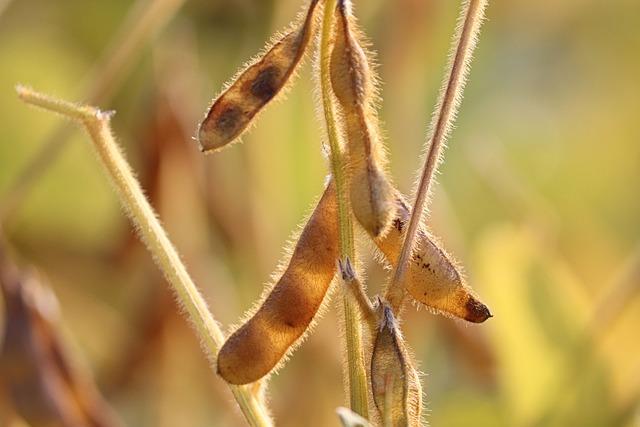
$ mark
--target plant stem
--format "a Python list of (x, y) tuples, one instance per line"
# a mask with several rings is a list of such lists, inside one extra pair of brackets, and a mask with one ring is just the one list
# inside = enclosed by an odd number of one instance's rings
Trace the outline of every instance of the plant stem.
[(400, 255), (397, 264), (392, 283), (387, 292), (387, 298), (396, 313), (401, 306), (404, 295), (404, 289), (402, 283), (415, 242), (416, 235), (422, 220), (425, 203), (430, 191), (430, 184), (434, 174), (441, 160), (441, 150), (448, 137), (462, 98), (471, 59), (476, 43), (482, 21), (487, 0), (464, 0), (458, 26), (451, 53), (451, 58), (432, 121), (430, 135), (427, 141), (428, 150), (418, 187), (409, 225)]
[[(89, 104), (104, 104), (120, 85), (141, 49), (175, 14), (186, 0), (137, 0), (113, 40), (103, 53), (93, 68), (92, 75), (83, 91), (82, 99)], [(0, 212), (0, 221), (4, 222), (19, 206), (28, 194), (33, 185), (55, 161), (65, 147), (71, 134), (72, 127), (65, 123), (57, 127), (44, 142), (41, 148), (19, 173), (2, 197)]]
[[(320, 42), (320, 80), (323, 108), (330, 150), (330, 159), (332, 174), (335, 181), (338, 208), (339, 239), (341, 251), (340, 258), (354, 260), (355, 251), (354, 246), (353, 229), (348, 190), (348, 176), (346, 172), (346, 156), (340, 142), (335, 113), (333, 95), (331, 87), (330, 70), (331, 51), (333, 39), (332, 35), (334, 16), (337, 4), (337, 0), (326, 0), (324, 8), (322, 30)], [(350, 405), (352, 410), (363, 417), (368, 418), (368, 386), (364, 360), (361, 326), (359, 320), (358, 309), (345, 285), (343, 289), (343, 301), (349, 384)]]
[[(110, 126), (111, 113), (101, 111), (93, 107), (77, 105), (38, 93), (18, 85), (17, 91), (20, 98), (26, 102), (63, 115), (78, 121), (84, 125), (94, 144), (94, 148), (110, 179), (128, 215), (158, 266), (177, 295), (201, 341), (203, 349), (212, 363), (220, 347), (224, 341), (224, 336), (202, 296), (195, 285), (143, 192), (129, 165), (113, 137)], [(272, 424), (265, 408), (251, 393), (247, 387), (230, 386), (232, 391), (250, 425), (255, 426), (268, 426)]]
[(347, 289), (351, 292), (353, 299), (359, 308), (361, 317), (367, 325), (371, 336), (375, 336), (379, 325), (375, 309), (365, 292), (363, 287), (356, 275), (349, 258), (345, 260), (339, 260), (339, 267), (343, 281)]
[(348, 177), (346, 173), (345, 155), (343, 147), (341, 147), (339, 134), (336, 125), (335, 111), (330, 78), (330, 62), (332, 42), (332, 32), (334, 13), (337, 1), (329, 0), (325, 3), (323, 20), (320, 58), (321, 64), (321, 83), (322, 99), (330, 151), (330, 160), (332, 172), (336, 186), (338, 205), (340, 244), (342, 258), (350, 257), (353, 261), (354, 252), (352, 219), (350, 213), (350, 204), (348, 192)]

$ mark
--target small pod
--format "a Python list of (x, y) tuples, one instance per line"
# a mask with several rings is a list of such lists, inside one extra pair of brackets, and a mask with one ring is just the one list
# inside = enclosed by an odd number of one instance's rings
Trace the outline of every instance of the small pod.
[(352, 209), (360, 224), (374, 237), (384, 234), (391, 222), (393, 213), (393, 191), (384, 171), (384, 152), (382, 147), (375, 109), (373, 105), (376, 97), (375, 82), (376, 78), (369, 64), (367, 54), (359, 41), (360, 35), (350, 11), (350, 3), (345, 0), (340, 0), (337, 9), (335, 28), (335, 35), (330, 66), (332, 87), (342, 111), (349, 157), (350, 173), (350, 193)]
[[(414, 252), (404, 277), (403, 284), (408, 293), (416, 300), (438, 312), (461, 318), (474, 323), (481, 323), (491, 317), (489, 309), (475, 297), (450, 257), (435, 241), (425, 228), (421, 227), (418, 232)], [(401, 195), (396, 193), (395, 201), (396, 213), (391, 230), (382, 237), (374, 239), (375, 243), (391, 265), (395, 267), (398, 259), (411, 212)]]
[(391, 308), (385, 303), (381, 304), (380, 326), (373, 347), (371, 363), (371, 380), (373, 399), (386, 425), (402, 427), (407, 426), (416, 426), (420, 425), (421, 403), (421, 390), (416, 371), (411, 364), (402, 337)]
[(202, 151), (216, 150), (222, 148), (236, 139), (248, 128), (254, 118), (287, 84), (303, 57), (312, 35), (315, 30), (315, 13), (319, 0), (311, 0), (307, 13), (302, 23), (285, 32), (258, 60), (252, 63), (240, 73), (222, 94), (214, 101), (200, 125), (198, 131), (198, 140)]
[(338, 243), (337, 211), (335, 185), (331, 182), (304, 228), (296, 245), (288, 265), (280, 278), (253, 316), (230, 336), (220, 350), (217, 361), (217, 370), (220, 376), (232, 384), (247, 384), (258, 380), (272, 371), (288, 352), (301, 338), (314, 318), (322, 303), (336, 272), (339, 252)]

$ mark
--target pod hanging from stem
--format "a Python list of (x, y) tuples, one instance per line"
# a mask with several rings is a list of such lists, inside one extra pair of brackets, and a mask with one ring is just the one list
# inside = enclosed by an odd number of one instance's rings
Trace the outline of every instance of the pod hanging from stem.
[(258, 113), (278, 94), (284, 89), (300, 63), (315, 31), (316, 11), (319, 0), (311, 0), (305, 17), (301, 23), (293, 26), (280, 37), (255, 61), (251, 63), (229, 84), (227, 89), (215, 99), (198, 129), (198, 139), (202, 152), (220, 149), (239, 138), (250, 125)]
[(351, 2), (347, 0), (339, 0), (336, 12), (333, 47), (330, 67), (332, 88), (341, 109), (349, 159), (351, 207), (355, 216), (366, 231), (375, 237), (385, 233), (391, 223), (393, 212), (393, 191), (385, 172), (385, 154), (382, 144), (374, 102), (377, 96), (375, 87), (376, 77), (360, 40), (362, 36), (351, 13)]
[[(464, 279), (464, 277), (456, 263), (439, 244), (436, 239), (427, 231), (426, 227), (421, 226), (418, 234), (414, 256), (410, 263), (401, 290), (406, 290), (413, 299), (423, 304), (435, 312), (448, 316), (455, 317), (474, 323), (481, 323), (491, 317), (488, 307), (479, 300)], [(383, 257), (386, 264), (392, 267), (396, 266), (411, 213), (402, 195), (396, 189), (394, 204), (395, 215), (390, 229), (385, 235), (372, 239)], [(367, 309), (361, 294), (361, 286), (350, 287), (367, 321)], [(353, 273), (353, 279), (344, 265), (343, 277), (347, 277), (346, 284), (353, 283), (358, 280)], [(401, 305), (391, 305), (397, 313)], [(389, 287), (390, 290), (401, 289)]]
[(337, 209), (334, 183), (330, 182), (325, 192), (303, 230), (293, 251), (290, 261), (275, 285), (269, 292), (255, 313), (232, 334), (223, 345), (218, 355), (217, 364), (217, 372), (230, 384), (246, 384), (259, 380), (273, 370), (302, 338), (319, 310), (337, 269), (338, 249)]
[[(400, 286), (390, 285), (387, 290), (387, 298), (395, 312), (399, 312), (406, 290), (413, 299), (423, 304), (436, 312), (466, 320), (475, 323), (481, 323), (491, 317), (490, 311), (474, 294), (466, 282), (456, 263), (439, 244), (435, 238), (428, 232), (425, 226), (421, 225), (417, 232), (414, 252)], [(396, 207), (396, 213), (391, 230), (385, 235), (374, 240), (378, 248), (392, 267), (396, 267), (404, 238), (407, 231), (407, 225), (411, 217), (411, 212), (403, 197), (400, 193), (396, 193), (395, 203)], [(394, 294), (402, 291), (401, 295)]]
[(373, 347), (371, 362), (371, 384), (374, 401), (386, 425), (395, 427), (412, 426), (419, 426), (421, 417), (421, 386), (418, 379), (416, 370), (412, 365), (401, 334), (391, 307), (384, 302), (380, 305), (379, 326)]

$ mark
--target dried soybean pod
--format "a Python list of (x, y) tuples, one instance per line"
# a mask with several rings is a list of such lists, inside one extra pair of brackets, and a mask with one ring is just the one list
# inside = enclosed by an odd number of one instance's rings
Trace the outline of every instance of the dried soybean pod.
[(332, 87), (340, 106), (344, 119), (344, 131), (346, 135), (350, 167), (350, 194), (352, 209), (359, 222), (374, 237), (384, 234), (391, 222), (393, 213), (393, 191), (384, 171), (385, 154), (380, 139), (380, 133), (374, 103), (376, 96), (375, 82), (376, 78), (370, 65), (367, 54), (359, 41), (361, 37), (351, 14), (349, 0), (339, 0), (335, 25), (335, 37), (330, 66)]
[(411, 364), (402, 336), (390, 306), (384, 302), (381, 306), (380, 326), (374, 342), (371, 363), (371, 382), (374, 401), (386, 425), (397, 426), (418, 426), (420, 422), (421, 391), (415, 370)]
[(248, 127), (256, 115), (284, 88), (299, 64), (303, 56), (315, 29), (315, 13), (319, 0), (311, 0), (307, 13), (301, 24), (295, 25), (276, 40), (272, 44), (261, 57), (247, 66), (215, 100), (208, 111), (198, 130), (198, 140), (202, 151), (207, 151), (220, 149), (238, 138)]
[[(403, 281), (403, 285), (410, 295), (416, 300), (438, 312), (464, 319), (474, 323), (481, 323), (491, 317), (489, 309), (475, 297), (450, 257), (435, 241), (423, 226), (418, 232), (414, 253), (411, 260)], [(396, 192), (395, 202), (396, 212), (391, 230), (383, 236), (374, 240), (376, 244), (389, 263), (394, 267), (399, 256), (405, 232), (405, 226), (408, 222), (411, 214), (410, 210), (400, 193)]]
[(217, 372), (230, 384), (247, 384), (258, 380), (271, 372), (305, 333), (321, 305), (337, 270), (337, 262), (339, 251), (338, 242), (337, 210), (335, 188), (331, 181), (303, 230), (294, 249), (290, 260), (282, 275), (255, 313), (227, 339), (220, 350), (217, 361)]
[[(474, 294), (467, 284), (455, 263), (451, 258), (436, 242), (424, 226), (418, 233), (414, 255), (406, 273), (403, 285), (413, 298), (435, 311), (449, 316), (456, 317), (475, 323), (481, 323), (492, 316), (489, 310)], [(395, 189), (394, 206), (395, 215), (390, 229), (385, 235), (372, 239), (388, 263), (394, 268), (399, 256), (406, 231), (405, 227), (409, 221), (411, 212), (402, 195)]]

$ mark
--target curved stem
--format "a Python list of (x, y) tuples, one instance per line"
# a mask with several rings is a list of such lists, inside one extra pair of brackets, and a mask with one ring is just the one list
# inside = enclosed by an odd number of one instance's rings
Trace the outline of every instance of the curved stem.
[[(189, 275), (177, 252), (144, 194), (128, 163), (124, 157), (111, 132), (110, 121), (112, 113), (104, 112), (89, 106), (82, 106), (55, 99), (20, 86), (17, 89), (19, 97), (26, 102), (66, 116), (82, 123), (91, 137), (95, 150), (111, 181), (122, 204), (144, 243), (178, 297), (201, 341), (201, 345), (212, 364), (224, 340), (224, 335), (209, 309), (204, 299)], [(271, 426), (272, 422), (265, 408), (250, 391), (246, 386), (231, 386), (231, 391), (250, 425), (258, 427)]]
[[(89, 104), (101, 104), (107, 101), (121, 84), (128, 71), (134, 63), (140, 51), (177, 12), (185, 0), (138, 0), (132, 7), (120, 29), (94, 66), (90, 77), (81, 98)], [(65, 148), (71, 134), (72, 127), (65, 123), (58, 126), (43, 143), (39, 151), (27, 163), (13, 180), (4, 194), (0, 203), (0, 221), (5, 222), (15, 211), (28, 195), (34, 184), (55, 161)]]

